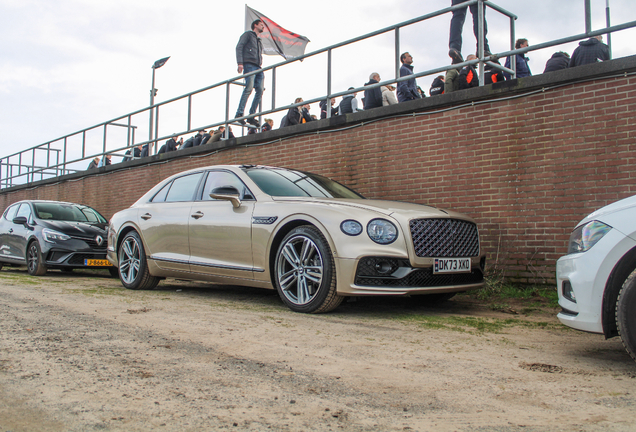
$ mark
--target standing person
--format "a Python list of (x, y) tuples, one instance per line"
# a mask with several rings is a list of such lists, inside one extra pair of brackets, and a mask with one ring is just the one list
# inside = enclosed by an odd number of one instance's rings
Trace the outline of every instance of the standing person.
[(602, 42), (602, 35), (599, 35), (579, 43), (579, 47), (577, 47), (573, 53), (569, 63), (569, 67), (573, 67), (593, 63), (605, 61), (610, 59), (609, 50), (608, 46)]
[(397, 99), (394, 92), (395, 91), (395, 87), (391, 85), (381, 86), (382, 92), (382, 105), (385, 106), (394, 105), (398, 103)]
[[(415, 78), (404, 81), (400, 81), (397, 85), (397, 98), (400, 103), (421, 98), (419, 91), (418, 92)], [(400, 69), (400, 77), (411, 75), (413, 75), (413, 58), (407, 51), (400, 56), (400, 59), (402, 65)]]
[[(354, 93), (343, 96), (338, 108), (339, 114), (343, 114), (352, 113), (359, 111), (358, 106), (358, 102), (356, 98), (357, 93)], [(347, 90), (353, 90), (355, 87), (351, 87)]]
[[(377, 88), (366, 90), (364, 92), (364, 109), (366, 110), (383, 106), (382, 91), (380, 87), (375, 87)], [(369, 76), (369, 82), (364, 85), (366, 86), (371, 85), (379, 83), (381, 79), (379, 74), (376, 71)]]
[[(262, 53), (263, 47), (259, 35), (263, 33), (264, 28), (264, 24), (259, 18), (251, 23), (251, 31), (246, 31), (240, 38), (236, 48), (236, 56), (238, 67), (238, 72), (245, 74), (255, 71), (261, 68), (262, 64)], [(249, 97), (253, 89), (255, 89), (255, 95), (249, 113), (250, 115), (255, 113), (259, 106), (262, 97), (264, 76), (263, 71), (245, 78), (245, 87), (238, 106), (235, 118), (242, 117)], [(256, 118), (251, 118), (246, 121), (257, 127), (261, 127)], [(245, 124), (245, 120), (240, 120), (239, 123)]]
[[(516, 54), (516, 77), (519, 78), (527, 77), (532, 75), (528, 64), (529, 60), (524, 54)], [(515, 49), (518, 49), (528, 47), (528, 39), (518, 39), (515, 44)], [(510, 57), (507, 57), (504, 67), (510, 68), (511, 64)], [(509, 80), (513, 77), (508, 73), (504, 71), (505, 78)]]
[[(450, 25), (449, 48), (449, 56), (452, 60), (452, 64), (463, 63), (463, 58), (461, 54), (462, 46), (462, 33), (467, 11), (467, 6), (453, 11)], [(473, 20), (473, 31), (477, 41), (479, 36), (478, 9), (478, 4), (470, 5), (470, 10)], [(486, 36), (487, 32), (487, 26), (485, 16), (486, 7), (484, 7), (483, 39), (485, 55), (490, 55), (490, 50)], [(469, 0), (452, 0), (452, 6), (456, 6)], [(479, 49), (479, 43), (477, 43), (477, 53)]]
[[(302, 106), (297, 106), (289, 109), (286, 118), (285, 126), (291, 126), (299, 124), (301, 122), (302, 114)], [(303, 99), (299, 97), (295, 99), (294, 103), (297, 104), (303, 102)], [(283, 125), (281, 121), (281, 128)]]
[(97, 168), (100, 161), (100, 159), (99, 157), (95, 157), (90, 163), (87, 169), (88, 170), (95, 168)]
[[(327, 101), (324, 100), (320, 101), (319, 105), (321, 109), (321, 113), (320, 118), (323, 119), (327, 118), (327, 113), (326, 102)], [(331, 108), (330, 106), (331, 112), (331, 117), (335, 117), (338, 113), (338, 107), (334, 107), (336, 100), (335, 98), (331, 98)]]

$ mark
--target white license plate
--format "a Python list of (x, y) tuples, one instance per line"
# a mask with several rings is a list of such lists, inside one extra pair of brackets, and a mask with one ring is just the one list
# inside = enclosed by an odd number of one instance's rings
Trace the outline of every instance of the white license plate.
[(470, 258), (435, 258), (434, 263), (433, 274), (444, 273), (450, 273), (471, 272), (471, 262)]

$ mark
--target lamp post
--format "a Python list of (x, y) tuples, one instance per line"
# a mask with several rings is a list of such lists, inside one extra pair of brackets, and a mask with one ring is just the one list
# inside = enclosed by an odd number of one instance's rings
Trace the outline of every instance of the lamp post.
[(156, 61), (155, 61), (152, 67), (152, 83), (150, 93), (150, 107), (149, 134), (149, 141), (152, 141), (153, 137), (153, 116), (154, 110), (152, 107), (154, 104), (154, 98), (156, 94), (157, 90), (155, 87), (155, 70), (163, 66), (168, 60), (171, 57), (169, 56)]

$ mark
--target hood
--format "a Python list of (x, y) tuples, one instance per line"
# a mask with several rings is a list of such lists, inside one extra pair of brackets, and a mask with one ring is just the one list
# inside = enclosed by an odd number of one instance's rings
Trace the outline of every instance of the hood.
[(292, 197), (276, 197), (274, 201), (281, 202), (287, 201), (292, 202), (313, 202), (319, 204), (345, 206), (368, 210), (387, 216), (397, 213), (409, 219), (427, 217), (468, 219), (463, 215), (458, 213), (437, 208), (425, 205), (397, 201), (362, 199), (346, 199), (316, 198), (310, 197), (306, 198)]
[(88, 237), (92, 238), (100, 234), (104, 238), (106, 238), (106, 230), (107, 224), (103, 223), (78, 222), (46, 220), (38, 220), (38, 224), (43, 227), (55, 230), (73, 237)]
[(597, 220), (617, 212), (627, 209), (631, 208), (636, 207), (636, 194), (634, 196), (618, 201), (601, 208), (590, 214), (580, 222), (577, 226), (585, 222), (593, 220)]
[(600, 42), (598, 39), (594, 38), (590, 38), (590, 39), (583, 41), (578, 44), (581, 46), (587, 46), (594, 45), (600, 43)]

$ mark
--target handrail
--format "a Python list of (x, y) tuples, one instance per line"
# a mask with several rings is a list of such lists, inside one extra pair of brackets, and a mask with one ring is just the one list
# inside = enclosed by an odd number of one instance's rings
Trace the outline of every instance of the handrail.
[[(236, 121), (253, 117), (260, 117), (303, 105), (324, 101), (330, 106), (329, 99), (387, 85), (435, 74), (467, 65), (479, 64), (480, 85), (483, 85), (483, 73), (485, 64), (516, 76), (515, 55), (558, 45), (629, 28), (636, 27), (636, 21), (612, 26), (601, 29), (580, 34), (542, 43), (519, 49), (514, 49), (515, 33), (514, 21), (519, 17), (490, 1), (482, 0), (471, 0), (458, 5), (452, 6), (396, 24), (287, 60), (271, 65), (250, 73), (236, 76), (185, 94), (134, 111), (129, 113), (16, 153), (0, 158), (0, 188), (14, 186), (14, 180), (26, 178), (26, 182), (33, 181), (35, 174), (40, 174), (41, 178), (55, 170), (56, 175), (80, 171), (79, 163), (107, 154), (122, 157), (124, 151), (140, 145), (149, 145), (154, 148), (151, 154), (158, 151), (156, 143), (166, 139), (171, 135), (158, 136), (161, 108), (177, 102), (187, 101), (187, 123), (186, 130), (176, 132), (178, 136), (223, 125), (229, 130), (228, 125), (236, 125)], [(478, 41), (480, 57), (475, 60), (435, 68), (404, 77), (399, 78), (400, 29), (474, 4), (479, 5), (479, 31), (483, 32), (483, 7), (488, 7), (510, 18), (511, 50), (491, 55), (484, 55), (483, 38)], [(395, 78), (367, 86), (358, 87), (351, 90), (332, 92), (331, 85), (331, 51), (389, 32), (395, 32), (395, 55), (396, 63)], [(276, 72), (280, 67), (325, 53), (327, 53), (327, 87), (325, 95), (298, 103), (277, 106), (275, 102)], [(234, 119), (230, 117), (230, 85), (244, 86), (242, 81), (247, 77), (268, 71), (272, 73), (271, 109), (262, 110), (262, 100), (259, 112)], [(199, 94), (222, 87), (226, 88), (224, 119), (210, 124), (192, 126), (192, 97)], [(149, 139), (145, 141), (135, 142), (135, 131), (139, 127), (132, 124), (132, 117), (148, 112), (153, 117), (154, 131), (150, 130)], [(128, 131), (125, 146), (113, 147), (107, 146), (107, 134), (108, 126), (126, 127)], [(103, 128), (101, 152), (86, 155), (87, 134), (96, 132)], [(35, 150), (45, 150), (48, 154), (52, 151), (57, 153), (56, 161), (53, 165), (48, 155), (46, 164), (36, 163)], [(81, 152), (74, 148), (71, 155), (67, 153), (69, 139), (81, 139)], [(507, 68), (495, 62), (496, 59), (511, 56), (511, 67)], [(52, 144), (63, 143), (63, 148), (51, 148)], [(31, 164), (22, 161), (30, 155)], [(13, 174), (13, 167), (18, 167), (18, 174)], [(590, 14), (586, 5), (586, 15)], [(11, 161), (17, 157), (18, 163)], [(22, 174), (23, 166), (27, 172)], [(327, 109), (327, 115), (332, 114)], [(127, 124), (116, 123), (122, 121)]]

